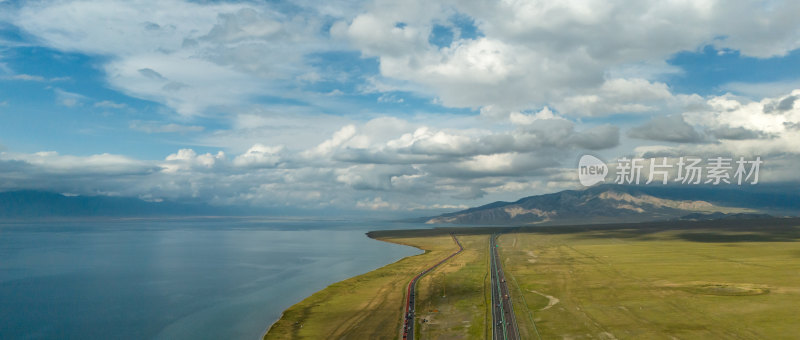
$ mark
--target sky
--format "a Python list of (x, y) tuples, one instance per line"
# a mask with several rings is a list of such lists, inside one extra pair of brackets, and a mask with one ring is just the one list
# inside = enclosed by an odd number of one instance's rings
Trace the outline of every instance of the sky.
[(575, 169), (581, 155), (592, 154), (612, 164), (621, 157), (762, 157), (761, 183), (799, 189), (800, 113), (800, 1), (585, 0), (581, 1), (281, 1), (83, 0), (79, 1), (0, 1), (0, 191), (34, 189), (77, 195), (129, 196), (148, 200), (255, 206), (278, 212), (287, 207), (313, 210), (425, 214), (580, 187)]

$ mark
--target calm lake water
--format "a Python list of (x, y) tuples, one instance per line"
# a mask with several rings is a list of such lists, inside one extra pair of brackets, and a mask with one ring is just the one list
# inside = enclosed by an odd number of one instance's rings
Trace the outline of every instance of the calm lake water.
[(0, 224), (0, 339), (112, 339), (258, 339), (286, 308), (330, 284), (371, 270), (421, 252), (417, 249), (373, 240), (363, 235), (367, 230), (399, 228), (403, 225), (340, 222), (288, 221), (226, 220), (162, 221), (121, 221), (109, 222)]

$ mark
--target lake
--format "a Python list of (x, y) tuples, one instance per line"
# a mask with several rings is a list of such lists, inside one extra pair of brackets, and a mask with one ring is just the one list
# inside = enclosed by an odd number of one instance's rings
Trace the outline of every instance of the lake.
[(36, 339), (41, 338), (80, 339), (258, 339), (286, 308), (330, 284), (377, 268), (408, 256), (422, 253), (418, 249), (372, 240), (363, 235), (368, 230), (410, 227), (402, 224), (335, 221), (317, 221), (238, 219), (179, 219), (75, 222), (0, 223), (0, 339)]

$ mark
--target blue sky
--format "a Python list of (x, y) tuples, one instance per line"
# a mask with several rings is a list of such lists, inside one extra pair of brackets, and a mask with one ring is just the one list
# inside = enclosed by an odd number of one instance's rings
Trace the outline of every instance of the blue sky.
[[(133, 196), (145, 199), (202, 200), (215, 204), (242, 204), (271, 207), (292, 206), (316, 209), (419, 211), (446, 210), (579, 186), (572, 170), (579, 155), (590, 152), (610, 161), (620, 156), (759, 155), (772, 160), (764, 175), (767, 182), (798, 182), (791, 169), (798, 164), (800, 115), (793, 99), (800, 94), (800, 27), (791, 14), (800, 9), (795, 3), (751, 1), (582, 2), (558, 1), (531, 4), (409, 1), (293, 2), (82, 1), (0, 2), (0, 190), (37, 189), (80, 194)], [(644, 135), (654, 123), (660, 127)]]

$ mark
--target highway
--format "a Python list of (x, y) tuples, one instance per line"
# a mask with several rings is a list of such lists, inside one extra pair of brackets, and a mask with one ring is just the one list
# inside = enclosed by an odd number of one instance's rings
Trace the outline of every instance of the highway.
[(405, 339), (410, 340), (414, 339), (415, 311), (415, 290), (417, 281), (423, 276), (440, 265), (463, 251), (463, 247), (454, 234), (450, 235), (459, 248), (456, 252), (450, 255), (446, 258), (426, 269), (414, 277), (409, 283), (407, 287), (405, 312), (404, 317), (404, 324), (402, 332), (402, 338)]
[(499, 258), (498, 249), (496, 242), (497, 233), (491, 236), (490, 248), (491, 248), (490, 254), (491, 270), (490, 268), (492, 287), (492, 303), (493, 339), (512, 339), (516, 340), (519, 339), (519, 333), (515, 319), (511, 297)]

